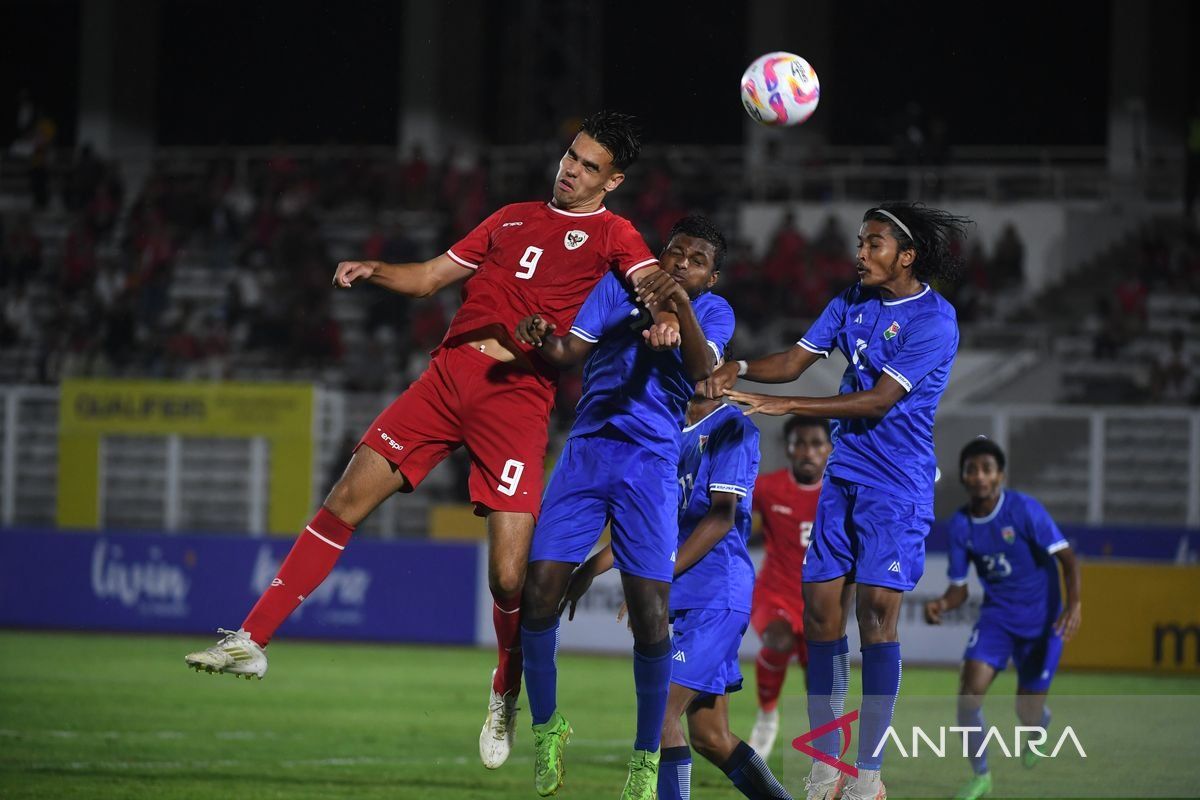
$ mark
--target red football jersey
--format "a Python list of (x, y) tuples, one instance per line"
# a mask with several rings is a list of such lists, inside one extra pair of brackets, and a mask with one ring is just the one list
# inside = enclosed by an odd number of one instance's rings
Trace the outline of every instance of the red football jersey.
[[(607, 270), (617, 270), (627, 278), (635, 271), (658, 262), (631, 223), (603, 207), (589, 213), (567, 212), (544, 202), (523, 202), (502, 207), (446, 252), (458, 264), (476, 271), (462, 286), (462, 304), (443, 339), (443, 346), (479, 335), (496, 335), (480, 330), (499, 324), (510, 336), (517, 322), (535, 312), (556, 325), (556, 334), (565, 336), (587, 296)], [(515, 342), (508, 343), (527, 352), (532, 349)]]
[(799, 597), (801, 590), (801, 568), (810, 539), (821, 483), (804, 487), (796, 481), (789, 467), (761, 476), (755, 485), (753, 496), (753, 507), (762, 515), (765, 550), (765, 559), (756, 580), (759, 587), (790, 597)]

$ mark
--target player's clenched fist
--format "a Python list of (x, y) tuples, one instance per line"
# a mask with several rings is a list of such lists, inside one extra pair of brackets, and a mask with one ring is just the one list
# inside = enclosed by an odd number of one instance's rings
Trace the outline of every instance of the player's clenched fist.
[(346, 261), (338, 263), (333, 280), (334, 288), (349, 288), (354, 282), (372, 277), (377, 270), (379, 262), (373, 261)]
[(938, 625), (942, 622), (942, 614), (945, 610), (945, 601), (939, 598), (926, 602), (924, 609), (924, 617), (927, 624)]
[(555, 330), (555, 325), (546, 321), (538, 315), (532, 315), (520, 320), (515, 329), (515, 336), (518, 341), (540, 347), (544, 344), (544, 338)]
[(723, 397), (726, 390), (732, 388), (737, 381), (738, 375), (738, 362), (728, 362), (714, 370), (708, 379), (697, 384), (696, 391), (708, 399), (713, 400)]
[(668, 350), (678, 348), (681, 343), (681, 337), (679, 331), (667, 323), (656, 323), (643, 331), (643, 337), (653, 350)]

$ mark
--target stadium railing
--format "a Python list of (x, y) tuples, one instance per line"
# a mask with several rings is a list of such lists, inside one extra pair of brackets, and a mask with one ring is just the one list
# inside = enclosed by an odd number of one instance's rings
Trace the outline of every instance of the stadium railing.
[[(1039, 497), (1061, 524), (1200, 527), (1200, 411), (1185, 408), (1103, 407), (1036, 405), (979, 406), (966, 404), (941, 410), (937, 424), (938, 461), (943, 476), (937, 492), (937, 517), (944, 518), (963, 501), (957, 479), (957, 454), (963, 443), (980, 434), (994, 438), (1010, 453), (1009, 484)], [(264, 533), (268, 502), (267, 469), (272, 454), (263, 439), (222, 436), (188, 437), (131, 432), (106, 438), (99, 450), (99, 527)], [(0, 386), (0, 526), (55, 526), (58, 502), (59, 388), (40, 386)], [(313, 407), (312, 499), (317, 503), (337, 476), (358, 436), (389, 397), (318, 389)], [(456, 482), (452, 467), (435, 471), (424, 491), (391, 499), (362, 527), (365, 534), (383, 537), (420, 537), (428, 534), (431, 498), (452, 492)]]

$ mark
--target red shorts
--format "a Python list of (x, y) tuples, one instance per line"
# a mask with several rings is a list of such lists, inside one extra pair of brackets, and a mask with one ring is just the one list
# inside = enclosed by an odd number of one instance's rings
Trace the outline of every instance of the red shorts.
[(554, 388), (536, 375), (509, 363), (502, 363), (468, 346), (438, 350), (426, 372), (377, 417), (360, 441), (397, 466), (412, 487), (416, 488), (434, 466), (463, 444), (471, 456), (470, 498), (479, 513), (494, 511), (539, 513), (549, 419), (554, 399)]
[(775, 620), (782, 620), (789, 625), (796, 640), (795, 652), (800, 665), (807, 666), (808, 661), (807, 650), (804, 637), (803, 622), (804, 605), (802, 597), (795, 597), (771, 590), (760, 583), (755, 586), (752, 602), (751, 626), (761, 638), (767, 626)]

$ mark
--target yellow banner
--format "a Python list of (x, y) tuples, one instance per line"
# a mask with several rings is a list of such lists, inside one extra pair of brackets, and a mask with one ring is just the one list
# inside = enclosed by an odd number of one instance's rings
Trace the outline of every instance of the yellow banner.
[(1075, 667), (1200, 673), (1200, 566), (1160, 566), (1113, 563), (1083, 563), (1082, 579), (1084, 617), (1079, 632), (1065, 647), (1062, 662), (1066, 666)]
[(59, 411), (59, 460), (57, 522), (60, 527), (96, 528), (100, 526), (100, 441), (107, 435), (178, 435), (186, 437), (263, 437), (269, 446), (268, 528), (271, 532), (294, 533), (302, 526), (311, 509), (314, 392), (310, 385), (178, 382), (174, 381), (68, 380), (61, 385)]

